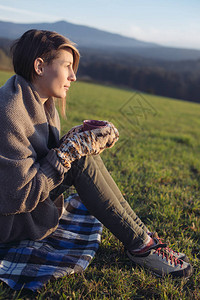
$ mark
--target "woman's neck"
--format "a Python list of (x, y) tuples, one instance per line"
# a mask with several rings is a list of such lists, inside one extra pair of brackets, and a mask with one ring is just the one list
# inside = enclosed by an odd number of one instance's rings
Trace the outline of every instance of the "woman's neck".
[(32, 83), (33, 86), (35, 90), (38, 94), (40, 99), (43, 104), (48, 100), (48, 99), (47, 95), (46, 97), (41, 86), (37, 80), (34, 80)]

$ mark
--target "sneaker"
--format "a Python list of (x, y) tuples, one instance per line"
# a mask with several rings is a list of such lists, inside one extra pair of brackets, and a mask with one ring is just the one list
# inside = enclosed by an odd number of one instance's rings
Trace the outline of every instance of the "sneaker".
[(151, 270), (154, 274), (160, 277), (164, 276), (165, 275), (170, 275), (173, 277), (182, 277), (187, 278), (191, 276), (193, 272), (192, 266), (188, 263), (182, 260), (177, 259), (175, 256), (170, 253), (169, 253), (168, 249), (164, 243), (160, 244), (158, 241), (158, 243), (145, 252), (143, 251), (135, 253), (133, 252), (135, 251), (127, 251), (128, 256), (134, 263), (147, 268)]
[[(167, 246), (166, 247), (170, 255), (172, 255), (178, 259), (178, 260), (182, 260), (188, 263), (189, 263), (189, 260), (187, 256), (183, 253), (175, 251), (171, 249)], [(161, 237), (160, 239), (159, 237), (157, 233), (158, 232), (152, 232), (148, 235), (152, 238), (155, 239), (160, 243), (158, 244), (163, 244), (162, 241)]]

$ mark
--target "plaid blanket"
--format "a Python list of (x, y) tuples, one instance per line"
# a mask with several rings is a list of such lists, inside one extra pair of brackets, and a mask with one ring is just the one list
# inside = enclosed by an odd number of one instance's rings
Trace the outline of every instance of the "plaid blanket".
[(0, 244), (0, 279), (9, 285), (12, 289), (17, 290), (25, 288), (35, 291), (41, 288), (48, 280), (57, 278), (74, 273), (77, 273), (85, 270), (93, 258), (99, 246), (102, 230), (102, 225), (95, 217), (91, 216), (86, 208), (81, 202), (77, 194), (73, 194), (65, 200), (65, 209), (56, 231), (47, 238), (40, 241), (34, 241), (26, 240), (16, 243), (4, 244)]

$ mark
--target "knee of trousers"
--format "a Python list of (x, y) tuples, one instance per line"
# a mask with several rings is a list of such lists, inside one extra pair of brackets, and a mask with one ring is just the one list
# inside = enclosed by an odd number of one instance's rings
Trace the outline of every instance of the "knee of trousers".
[(74, 169), (78, 169), (79, 171), (83, 171), (88, 168), (88, 166), (94, 165), (95, 164), (95, 160), (100, 158), (99, 155), (89, 155), (91, 156), (87, 155), (89, 156), (85, 156), (73, 162), (71, 166), (72, 172)]
[(75, 180), (86, 170), (92, 170), (96, 169), (96, 164), (94, 159), (93, 156), (86, 156), (74, 161), (71, 165), (71, 167), (67, 173), (66, 171), (65, 177), (63, 183), (69, 186), (74, 185)]

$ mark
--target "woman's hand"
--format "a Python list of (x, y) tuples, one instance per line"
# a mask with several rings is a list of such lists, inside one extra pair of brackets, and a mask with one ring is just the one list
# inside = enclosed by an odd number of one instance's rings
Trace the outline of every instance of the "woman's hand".
[(100, 154), (104, 149), (113, 147), (115, 143), (118, 139), (119, 135), (118, 131), (112, 123), (106, 121), (106, 126), (95, 129), (88, 131), (81, 132), (82, 129), (78, 126), (72, 128), (69, 133), (62, 138), (62, 142), (59, 148), (56, 149), (57, 154), (61, 161), (64, 166), (69, 169), (71, 166), (71, 164), (74, 160), (79, 159), (83, 156)]

